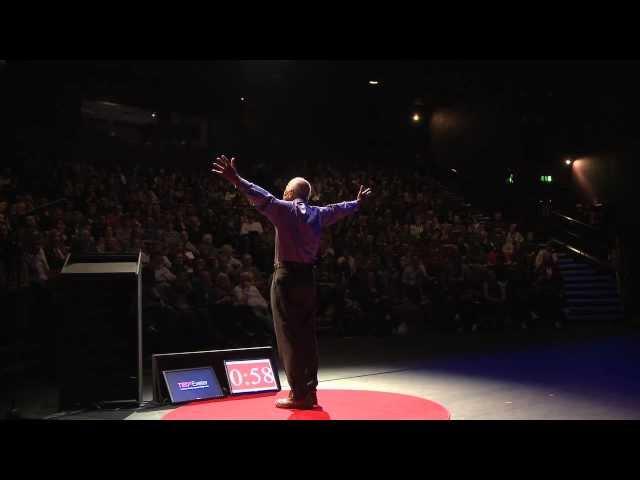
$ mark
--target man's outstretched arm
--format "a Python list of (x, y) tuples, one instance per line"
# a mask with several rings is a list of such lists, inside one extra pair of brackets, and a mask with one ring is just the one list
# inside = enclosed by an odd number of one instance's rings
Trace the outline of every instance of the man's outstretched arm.
[(361, 205), (368, 196), (371, 195), (371, 189), (361, 186), (356, 200), (327, 205), (323, 207), (319, 207), (322, 221), (321, 222), (323, 227), (329, 226), (346, 217), (358, 211)]
[(211, 171), (221, 176), (235, 186), (259, 212), (266, 216), (272, 223), (276, 223), (281, 216), (291, 210), (291, 203), (276, 198), (265, 189), (242, 178), (237, 172), (235, 165), (235, 157), (229, 161), (225, 155), (216, 158)]

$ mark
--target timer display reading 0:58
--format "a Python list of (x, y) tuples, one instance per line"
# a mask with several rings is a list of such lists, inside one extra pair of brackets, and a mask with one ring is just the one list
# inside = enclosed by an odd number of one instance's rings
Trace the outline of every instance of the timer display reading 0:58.
[(225, 368), (230, 389), (232, 394), (274, 390), (278, 390), (270, 359), (256, 359), (254, 360), (230, 361), (225, 361)]

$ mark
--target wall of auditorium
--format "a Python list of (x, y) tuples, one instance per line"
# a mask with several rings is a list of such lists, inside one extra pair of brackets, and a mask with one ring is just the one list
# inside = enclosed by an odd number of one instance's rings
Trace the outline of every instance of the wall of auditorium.
[(493, 208), (501, 208), (501, 204), (505, 201), (508, 186), (505, 182), (509, 171), (517, 170), (521, 186), (525, 177), (523, 164), (536, 152), (528, 152), (518, 116), (515, 113), (499, 109), (505, 104), (497, 102), (493, 105), (471, 104), (467, 106), (453, 106), (434, 109), (428, 116), (427, 131), (430, 157), (439, 170), (445, 172), (455, 170), (460, 189), (469, 200), (475, 202), (481, 200)]
[(428, 129), (432, 154), (435, 161), (441, 165), (463, 171), (490, 172), (507, 168), (521, 162), (523, 155), (521, 134), (517, 120), (514, 116), (472, 106), (470, 107), (452, 107), (436, 109), (430, 115)]

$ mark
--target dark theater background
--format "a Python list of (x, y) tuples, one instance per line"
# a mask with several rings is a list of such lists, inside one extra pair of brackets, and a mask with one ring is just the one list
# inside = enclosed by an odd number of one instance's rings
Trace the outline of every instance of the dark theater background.
[[(253, 284), (268, 306), (273, 259), (272, 228), (208, 172), (210, 162), (221, 152), (239, 159), (240, 174), (280, 197), (284, 182), (294, 176), (322, 179), (315, 205), (352, 199), (361, 183), (373, 188), (373, 199), (357, 217), (333, 228), (321, 247), (319, 332), (331, 374), (339, 371), (338, 341), (373, 342), (370, 362), (382, 361), (386, 344), (402, 352), (401, 341), (409, 341), (416, 351), (438, 342), (459, 353), (489, 346), (498, 352), (505, 345), (529, 345), (530, 319), (543, 319), (550, 312), (536, 275), (548, 256), (561, 277), (562, 293), (548, 326), (537, 327), (536, 345), (551, 345), (558, 338), (638, 338), (638, 219), (633, 162), (640, 150), (638, 131), (640, 65), (637, 61), (533, 60), (212, 60), (208, 61), (4, 60), (0, 62), (1, 118), (14, 135), (4, 144), (0, 199), (2, 205), (2, 298), (11, 319), (3, 333), (4, 375), (33, 379), (4, 397), (1, 412), (38, 418), (58, 412), (55, 358), (60, 346), (49, 340), (58, 334), (56, 284), (66, 254), (145, 252), (142, 284), (145, 376), (153, 353), (239, 347), (269, 342), (268, 333), (219, 328), (210, 298), (223, 299), (225, 277), (230, 283), (229, 292), (242, 283), (231, 265), (251, 273)], [(545, 418), (544, 410), (482, 413), (470, 404), (450, 407), (452, 418)], [(630, 418), (638, 411), (607, 414), (586, 409), (582, 418)], [(507, 293), (496, 308), (490, 293), (496, 277)], [(198, 344), (189, 344), (202, 326), (210, 337)], [(47, 260), (46, 273), (35, 264), (41, 248)], [(570, 418), (569, 403), (552, 418)], [(598, 391), (607, 389), (601, 384), (575, 387)], [(179, 334), (169, 327), (179, 317)], [(267, 305), (256, 318), (271, 315)], [(51, 400), (32, 392), (45, 389)], [(526, 290), (528, 304), (518, 303)], [(454, 402), (444, 394), (441, 403)]]

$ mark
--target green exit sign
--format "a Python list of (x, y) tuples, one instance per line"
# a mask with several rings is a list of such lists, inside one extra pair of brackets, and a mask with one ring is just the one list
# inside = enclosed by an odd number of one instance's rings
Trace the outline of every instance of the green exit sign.
[(540, 177), (540, 181), (543, 183), (552, 183), (552, 176), (548, 175), (544, 175)]

